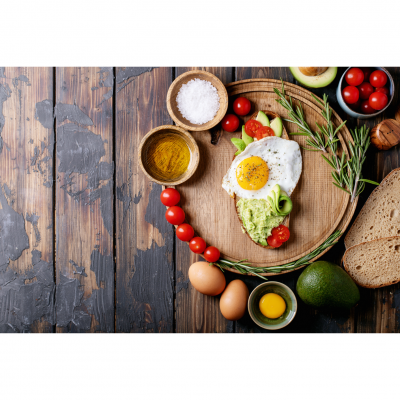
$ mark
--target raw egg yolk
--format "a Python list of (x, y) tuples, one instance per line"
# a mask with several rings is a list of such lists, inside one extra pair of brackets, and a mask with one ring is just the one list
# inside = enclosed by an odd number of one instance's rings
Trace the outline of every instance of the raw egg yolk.
[(242, 161), (238, 166), (236, 170), (236, 176), (238, 183), (243, 189), (248, 190), (258, 190), (264, 187), (268, 180), (269, 173), (269, 169), (267, 163), (261, 158), (257, 156), (252, 156)]
[(261, 313), (266, 317), (271, 319), (275, 319), (280, 317), (284, 313), (286, 309), (286, 304), (284, 300), (280, 295), (273, 293), (267, 293), (260, 299), (259, 306)]

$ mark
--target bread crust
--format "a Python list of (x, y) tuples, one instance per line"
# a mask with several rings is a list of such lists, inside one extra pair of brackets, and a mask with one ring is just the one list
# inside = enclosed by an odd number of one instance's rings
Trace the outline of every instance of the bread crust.
[(395, 168), (397, 169), (392, 170), (382, 181), (379, 186), (378, 186), (374, 189), (370, 195), (362, 208), (356, 218), (349, 230), (344, 239), (344, 243), (346, 248), (350, 248), (355, 246), (349, 246), (349, 238), (355, 228), (356, 224), (358, 221), (362, 216), (362, 212), (365, 207), (369, 205), (370, 202), (372, 202), (376, 195), (387, 185), (390, 178), (393, 175), (397, 172), (400, 172), (400, 168)]
[[(272, 249), (276, 250), (277, 248), (267, 245), (269, 246), (264, 246), (261, 244), (254, 241), (249, 234), (245, 228), (243, 224), (243, 222), (240, 216), (238, 208), (237, 207), (236, 196), (235, 194), (232, 198), (235, 203), (235, 207), (236, 213), (242, 229), (250, 239), (252, 242), (261, 247), (265, 249)], [(260, 110), (262, 111), (271, 119), (278, 117), (281, 117), (277, 113), (267, 110)], [(282, 224), (289, 228), (290, 216), (290, 214), (288, 214), (283, 221)], [(282, 136), (283, 139), (290, 140), (290, 139), (285, 129), (283, 129)], [(255, 119), (257, 114), (258, 114), (258, 111), (251, 115), (250, 119)], [(236, 156), (234, 154), (232, 161), (234, 160)]]
[(396, 284), (400, 282), (400, 279), (396, 281), (395, 282), (391, 281), (386, 284), (376, 285), (368, 285), (359, 283), (352, 275), (349, 268), (348, 269), (347, 260), (347, 256), (350, 251), (355, 248), (366, 244), (378, 241), (381, 241), (389, 239), (400, 239), (400, 236), (390, 236), (392, 237), (380, 238), (369, 241), (360, 243), (353, 246), (347, 249), (346, 250), (343, 257), (343, 265), (346, 271), (354, 282), (358, 285), (365, 288), (374, 289), (389, 286)]

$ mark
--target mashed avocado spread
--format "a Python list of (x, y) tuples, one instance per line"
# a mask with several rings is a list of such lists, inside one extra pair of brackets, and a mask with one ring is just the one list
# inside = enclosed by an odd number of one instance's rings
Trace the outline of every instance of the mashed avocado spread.
[(256, 242), (267, 246), (266, 240), (271, 234), (272, 229), (280, 225), (286, 216), (277, 216), (273, 215), (273, 211), (269, 202), (263, 199), (246, 199), (242, 198), (237, 203), (237, 207), (244, 226), (251, 238)]

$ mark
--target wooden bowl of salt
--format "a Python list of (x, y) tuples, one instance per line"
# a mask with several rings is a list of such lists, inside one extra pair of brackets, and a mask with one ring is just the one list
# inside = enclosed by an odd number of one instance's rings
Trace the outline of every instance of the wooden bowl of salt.
[(209, 130), (220, 122), (226, 114), (228, 106), (228, 96), (227, 91), (223, 83), (213, 74), (200, 70), (193, 70), (185, 73), (176, 78), (170, 87), (167, 96), (167, 108), (170, 115), (176, 124), (190, 131), (200, 131)]

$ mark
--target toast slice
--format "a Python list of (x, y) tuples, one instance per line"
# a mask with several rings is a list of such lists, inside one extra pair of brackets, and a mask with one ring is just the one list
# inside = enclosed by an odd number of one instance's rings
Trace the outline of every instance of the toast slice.
[[(259, 246), (266, 249), (276, 249), (276, 248), (269, 246), (264, 246), (261, 244), (254, 241), (250, 236), (244, 226), (237, 207), (237, 199), (234, 195), (233, 199), (235, 202), (235, 208), (239, 221), (241, 225), (242, 229), (253, 242), (254, 243)], [(281, 117), (277, 113), (267, 110), (260, 110), (262, 111), (267, 115), (270, 120), (271, 120), (277, 117)], [(288, 229), (289, 228), (290, 216), (290, 214), (285, 217), (281, 225), (285, 225)], [(283, 129), (281, 138), (283, 139), (290, 140), (289, 136), (286, 131), (284, 127)], [(258, 111), (251, 115), (252, 116), (248, 119), (255, 119), (258, 113)], [(234, 155), (233, 160), (235, 157)]]
[(400, 235), (395, 237), (383, 238), (361, 243), (347, 249), (344, 255), (343, 262), (345, 269), (354, 281), (359, 285), (368, 288), (378, 288), (394, 284), (400, 282)]
[(345, 246), (348, 248), (361, 243), (387, 237), (397, 236), (400, 235), (400, 167), (389, 173), (377, 188), (371, 194), (350, 229), (345, 238)]

